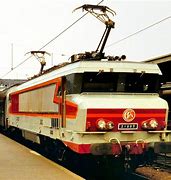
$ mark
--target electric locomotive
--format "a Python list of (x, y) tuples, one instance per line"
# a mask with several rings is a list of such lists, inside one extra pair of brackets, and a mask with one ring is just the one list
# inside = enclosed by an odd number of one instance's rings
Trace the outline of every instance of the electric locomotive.
[[(166, 101), (159, 97), (158, 92), (160, 81), (161, 72), (158, 66), (154, 64), (136, 62), (122, 61), (127, 57), (123, 56), (119, 57), (104, 56), (103, 50), (110, 31), (115, 24), (106, 15), (106, 11), (114, 12), (105, 6), (84, 5), (83, 8), (91, 13), (97, 9), (103, 12), (97, 17), (107, 17), (105, 22), (106, 28), (105, 32), (96, 51), (77, 54), (71, 57), (71, 62), (56, 66), (46, 71), (42, 72), (37, 76), (20, 85), (7, 89), (6, 96), (4, 126), (8, 129), (19, 130), (24, 138), (43, 145), (47, 148), (54, 149), (58, 159), (63, 159), (67, 148), (79, 155), (91, 155), (100, 157), (104, 156), (115, 157), (132, 155), (137, 156), (142, 155), (151, 148), (157, 152), (162, 151), (163, 145), (169, 148), (170, 132), (167, 128), (168, 105)], [(100, 44), (102, 48), (99, 50)], [(36, 53), (42, 53), (37, 51)]]

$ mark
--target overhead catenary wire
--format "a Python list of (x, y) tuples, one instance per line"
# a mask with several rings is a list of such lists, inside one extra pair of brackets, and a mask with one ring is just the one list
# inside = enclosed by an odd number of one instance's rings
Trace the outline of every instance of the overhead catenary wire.
[[(55, 40), (60, 36), (74, 25), (89, 13), (87, 12), (74, 22), (61, 32), (56, 36), (53, 38), (40, 48), (37, 50), (40, 51), (41, 50), (51, 43)], [(7, 73), (0, 77), (2, 78), (6, 76), (10, 73), (15, 69), (22, 65), (23, 64), (32, 57), (34, 56), (32, 55), (31, 55), (25, 59), (11, 70), (7, 72)]]
[[(64, 33), (68, 30), (83, 18), (90, 12), (87, 12), (84, 14), (70, 25), (57, 35), (53, 38), (40, 48), (37, 50), (39, 51), (46, 47), (47, 46), (55, 40)], [(0, 77), (1, 78), (5, 77), (6, 76), (10, 73), (15, 69), (22, 65), (23, 64), (32, 57), (34, 56), (32, 55), (31, 55), (25, 59), (20, 63), (14, 67), (9, 71)], [(101, 0), (97, 5), (101, 4), (104, 0)]]
[[(39, 51), (46, 47), (48, 45), (55, 40), (61, 35), (69, 29), (83, 18), (90, 12), (87, 12), (79, 18), (70, 25), (60, 33), (48, 42), (39, 49)], [(101, 4), (104, 0), (101, 0), (97, 5)]]
[(162, 19), (146, 27), (131, 34), (117, 41), (110, 44), (105, 47), (106, 48), (113, 46), (123, 41), (128, 39), (129, 38), (138, 34), (150, 28), (152, 28), (152, 27), (157, 25), (171, 18), (171, 16), (169, 16), (167, 17)]

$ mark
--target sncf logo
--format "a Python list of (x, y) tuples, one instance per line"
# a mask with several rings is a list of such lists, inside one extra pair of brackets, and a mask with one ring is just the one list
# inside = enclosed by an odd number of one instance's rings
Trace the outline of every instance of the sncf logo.
[(126, 122), (130, 122), (133, 121), (136, 115), (135, 111), (132, 109), (126, 109), (123, 113), (123, 118)]

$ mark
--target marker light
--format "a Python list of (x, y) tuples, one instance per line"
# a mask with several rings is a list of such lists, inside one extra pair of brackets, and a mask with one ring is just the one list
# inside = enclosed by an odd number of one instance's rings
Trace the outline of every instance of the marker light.
[(114, 123), (112, 121), (108, 121), (110, 122), (107, 122), (107, 129), (112, 130), (114, 127)]

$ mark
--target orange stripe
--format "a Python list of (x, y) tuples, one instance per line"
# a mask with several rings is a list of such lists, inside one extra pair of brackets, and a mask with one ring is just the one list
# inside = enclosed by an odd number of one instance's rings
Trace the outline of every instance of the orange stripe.
[(81, 154), (90, 153), (90, 150), (91, 144), (79, 144), (72, 142), (63, 141), (66, 146), (67, 146), (74, 151)]
[(74, 120), (76, 119), (76, 115), (66, 115), (66, 118)]
[(66, 100), (66, 105), (73, 107), (78, 108), (78, 105), (70, 101)]
[[(22, 116), (35, 117), (42, 117), (55, 118), (59, 118), (62, 116), (59, 114), (51, 114), (37, 113), (25, 113), (27, 112), (23, 113), (24, 112), (20, 113), (10, 113), (10, 115)], [(75, 115), (66, 115), (66, 118), (70, 119), (75, 120), (76, 116), (75, 118)]]
[[(122, 117), (122, 114), (101, 114), (97, 113), (99, 114), (87, 114), (88, 119), (89, 118), (102, 117)], [(150, 114), (152, 113), (149, 113), (145, 114), (137, 114), (136, 117), (150, 117), (148, 116), (152, 117), (150, 116), (157, 117), (165, 117), (165, 114), (161, 113), (154, 113)]]
[(56, 82), (61, 82), (61, 78), (57, 78), (50, 80), (33, 86), (31, 86), (30, 87), (17, 91), (10, 94), (11, 95), (17, 94), (25, 92), (32, 90), (33, 90), (43, 87), (53, 84), (58, 83)]
[(10, 113), (10, 115), (24, 116), (38, 117), (45, 117), (54, 118), (58, 118), (61, 116), (58, 114), (51, 114), (37, 113), (28, 113), (24, 112), (26, 113), (20, 112), (22, 113)]

